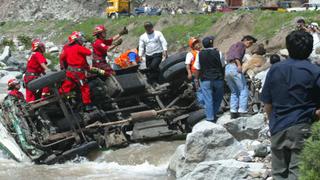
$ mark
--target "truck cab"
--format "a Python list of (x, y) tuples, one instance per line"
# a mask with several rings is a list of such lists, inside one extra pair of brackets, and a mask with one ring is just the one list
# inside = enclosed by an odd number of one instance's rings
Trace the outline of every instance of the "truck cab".
[(115, 18), (117, 15), (121, 14), (125, 14), (129, 15), (130, 13), (130, 0), (108, 0), (107, 3), (108, 3), (108, 7), (106, 9), (106, 13), (108, 16), (109, 17)]

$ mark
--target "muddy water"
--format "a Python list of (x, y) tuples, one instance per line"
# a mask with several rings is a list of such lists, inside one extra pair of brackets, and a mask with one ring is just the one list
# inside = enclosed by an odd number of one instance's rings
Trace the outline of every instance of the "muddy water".
[(148, 144), (133, 144), (126, 148), (113, 151), (94, 152), (87, 158), (81, 158), (62, 164), (49, 166), (43, 165), (35, 165), (31, 163), (20, 163), (7, 159), (2, 156), (0, 158), (0, 180), (28, 180), (30, 179), (35, 180), (92, 180), (90, 179), (99, 180), (125, 180), (129, 179), (140, 180), (169, 180), (174, 179), (167, 174), (167, 168), (170, 157), (178, 146), (184, 142), (180, 141), (165, 142), (161, 141)]

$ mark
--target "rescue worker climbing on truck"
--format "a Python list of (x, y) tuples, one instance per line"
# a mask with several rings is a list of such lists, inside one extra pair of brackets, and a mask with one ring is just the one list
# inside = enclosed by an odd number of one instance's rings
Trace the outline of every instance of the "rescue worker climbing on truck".
[(47, 64), (47, 61), (43, 54), (45, 51), (45, 45), (38, 39), (37, 39), (32, 42), (32, 53), (29, 59), (28, 60), (25, 74), (24, 78), (24, 82), (26, 86), (26, 100), (27, 102), (31, 102), (37, 100), (40, 96), (44, 97), (48, 95), (50, 91), (48, 87), (42, 88), (44, 89), (37, 91), (39, 92), (32, 91), (28, 89), (27, 84), (31, 81), (40, 77), (40, 76), (45, 74), (49, 69), (46, 64)]
[(80, 32), (73, 32), (69, 37), (69, 46), (64, 49), (63, 54), (61, 54), (60, 58), (65, 59), (67, 64), (66, 73), (66, 79), (63, 83), (60, 92), (65, 93), (69, 93), (76, 87), (80, 89), (82, 97), (82, 101), (85, 109), (85, 111), (90, 111), (95, 108), (91, 105), (90, 90), (89, 86), (87, 82), (87, 73), (90, 69), (90, 68), (87, 62), (86, 57), (91, 55), (91, 51), (87, 48), (83, 46), (82, 36)]
[[(92, 66), (101, 69), (105, 71), (105, 76), (107, 77), (113, 74), (114, 74), (114, 72), (106, 60), (107, 54), (108, 51), (112, 50), (118, 46), (121, 45), (122, 41), (121, 36), (128, 34), (128, 30), (124, 27), (119, 34), (114, 36), (114, 37), (107, 39), (106, 38), (106, 29), (104, 25), (99, 25), (95, 27), (93, 35), (97, 38), (96, 39), (92, 44), (93, 50), (93, 59)], [(117, 41), (114, 43), (112, 42)]]
[(16, 79), (10, 79), (8, 82), (8, 87), (9, 93), (8, 91), (8, 96), (10, 96), (20, 101), (20, 100), (25, 101), (24, 95), (19, 91), (21, 87), (20, 84), (20, 82)]
[(128, 49), (125, 53), (121, 54), (118, 58), (116, 58), (114, 62), (115, 66), (113, 69), (115, 70), (126, 69), (131, 67), (136, 66), (140, 63), (140, 58), (138, 54), (138, 48), (135, 49), (129, 50)]

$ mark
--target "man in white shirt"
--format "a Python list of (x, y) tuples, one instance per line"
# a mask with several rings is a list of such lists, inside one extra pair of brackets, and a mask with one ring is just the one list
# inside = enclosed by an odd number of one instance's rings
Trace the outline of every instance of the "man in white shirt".
[(145, 55), (146, 57), (146, 66), (150, 71), (148, 78), (149, 82), (157, 82), (159, 79), (159, 65), (161, 61), (167, 58), (167, 42), (163, 35), (160, 31), (155, 31), (154, 28), (153, 24), (150, 22), (145, 22), (144, 27), (146, 32), (142, 35), (140, 36), (139, 43), (139, 54), (140, 58)]

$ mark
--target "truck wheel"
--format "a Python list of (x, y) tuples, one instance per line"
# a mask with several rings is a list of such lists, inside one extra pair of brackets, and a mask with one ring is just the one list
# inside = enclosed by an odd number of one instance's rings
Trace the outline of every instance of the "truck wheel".
[(161, 72), (164, 72), (172, 66), (178, 63), (186, 61), (185, 60), (187, 52), (183, 52), (181, 53), (175, 54), (171, 56), (170, 56), (159, 65), (159, 68)]
[(204, 109), (201, 109), (190, 113), (188, 119), (187, 117), (186, 126), (186, 130), (189, 132), (191, 132), (194, 125), (201, 121), (202, 120), (206, 117), (205, 114)]
[(181, 79), (186, 80), (187, 78), (187, 73), (186, 69), (185, 64), (184, 62), (179, 62), (181, 63), (178, 63), (174, 65), (169, 68), (163, 73), (163, 77), (165, 81), (169, 82), (177, 79)]
[(41, 89), (45, 87), (50, 86), (65, 79), (66, 77), (66, 72), (64, 71), (57, 71), (59, 72), (55, 72), (49, 73), (44, 76), (38, 78), (38, 79), (33, 80), (27, 84), (28, 88), (32, 91), (35, 91)]

